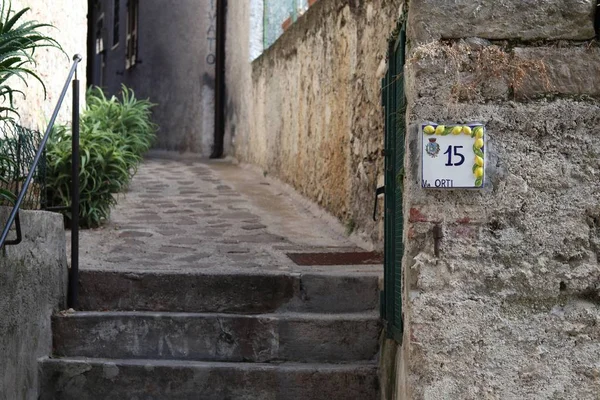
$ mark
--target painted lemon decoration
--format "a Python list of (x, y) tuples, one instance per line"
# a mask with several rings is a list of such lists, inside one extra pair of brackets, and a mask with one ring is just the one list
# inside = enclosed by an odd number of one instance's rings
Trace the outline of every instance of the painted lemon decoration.
[(435, 128), (433, 126), (429, 125), (426, 125), (423, 130), (425, 134), (430, 135), (434, 134), (435, 132)]
[(475, 169), (474, 174), (476, 178), (482, 178), (484, 173), (484, 171), (482, 167), (479, 167)]
[(462, 129), (463, 134), (470, 136), (471, 136), (472, 132), (471, 128), (468, 126), (464, 126)]
[(480, 138), (476, 140), (474, 146), (476, 149), (480, 149), (484, 146), (484, 142), (482, 138)]
[(455, 135), (459, 135), (461, 133), (463, 128), (459, 126), (455, 126), (452, 130), (452, 134)]
[(484, 134), (483, 128), (481, 127), (476, 127), (475, 130), (475, 136), (478, 140), (479, 139), (483, 138)]
[(437, 135), (441, 135), (443, 134), (445, 130), (445, 126), (443, 125), (438, 125), (436, 129), (435, 130), (435, 134)]
[(482, 158), (478, 156), (476, 156), (475, 159), (475, 164), (480, 167), (483, 167), (484, 163), (484, 162), (483, 158)]

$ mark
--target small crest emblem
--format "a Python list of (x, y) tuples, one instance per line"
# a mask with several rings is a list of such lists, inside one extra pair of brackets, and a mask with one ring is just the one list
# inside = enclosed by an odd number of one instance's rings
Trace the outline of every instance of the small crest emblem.
[(435, 158), (437, 157), (440, 151), (440, 145), (436, 142), (437, 138), (430, 138), (428, 143), (425, 148), (426, 152), (430, 157)]

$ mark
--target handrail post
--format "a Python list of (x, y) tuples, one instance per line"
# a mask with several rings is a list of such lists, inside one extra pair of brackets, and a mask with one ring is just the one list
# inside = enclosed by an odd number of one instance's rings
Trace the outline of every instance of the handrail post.
[(77, 70), (75, 70), (75, 78), (72, 83), (73, 91), (72, 120), (72, 156), (71, 209), (71, 267), (69, 273), (68, 302), (68, 307), (74, 309), (78, 307), (79, 271), (79, 213), (80, 191), (79, 177), (80, 173), (80, 157), (79, 153), (80, 119), (79, 107), (80, 97), (80, 82), (77, 75)]

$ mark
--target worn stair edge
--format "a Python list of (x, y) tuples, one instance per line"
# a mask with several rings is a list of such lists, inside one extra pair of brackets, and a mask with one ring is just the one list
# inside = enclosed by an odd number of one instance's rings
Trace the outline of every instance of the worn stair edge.
[(137, 273), (93, 270), (83, 270), (80, 274), (80, 311), (129, 311), (133, 310), (154, 311), (247, 313), (258, 314), (285, 310), (332, 313), (369, 311), (377, 309), (379, 298), (379, 273), (285, 273), (281, 272), (251, 273), (242, 272), (230, 273), (166, 273), (149, 272)]
[(377, 400), (379, 395), (379, 387), (376, 364), (370, 363), (337, 365), (325, 364), (277, 364), (194, 362), (186, 361), (144, 360), (66, 359), (46, 359), (40, 360), (40, 400), (54, 400), (147, 399), (151, 398), (220, 400), (231, 399), (256, 400), (337, 400)]
[(58, 356), (77, 356), (111, 358), (168, 359), (215, 361), (244, 361), (261, 362), (284, 361), (313, 362), (346, 362), (375, 359), (377, 353), (380, 324), (378, 315), (374, 312), (350, 314), (299, 314), (295, 313), (248, 315), (137, 312), (79, 312), (59, 314), (53, 317), (53, 332), (54, 354)]

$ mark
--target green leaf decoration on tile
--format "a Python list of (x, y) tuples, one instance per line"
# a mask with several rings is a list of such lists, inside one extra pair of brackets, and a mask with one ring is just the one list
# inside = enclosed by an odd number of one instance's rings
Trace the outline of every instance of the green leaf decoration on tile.
[(474, 146), (473, 145), (473, 150), (475, 154), (476, 155), (482, 158), (483, 160), (484, 158), (484, 153), (479, 149), (478, 149)]

